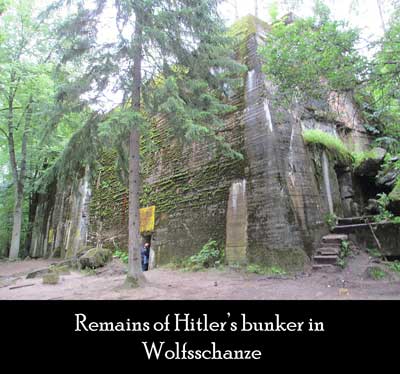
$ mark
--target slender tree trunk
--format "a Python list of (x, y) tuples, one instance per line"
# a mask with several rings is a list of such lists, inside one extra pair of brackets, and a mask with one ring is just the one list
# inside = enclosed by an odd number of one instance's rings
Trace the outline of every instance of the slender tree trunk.
[[(39, 194), (36, 192), (32, 192), (29, 201), (28, 220), (28, 224), (25, 242), (25, 251), (24, 256), (29, 256), (29, 254), (31, 246), (33, 230), (35, 215), (36, 217), (36, 211), (38, 203)], [(36, 176), (35, 175), (34, 180), (36, 180)]]
[[(139, 203), (140, 179), (140, 133), (136, 124), (133, 124), (130, 134), (129, 155), (129, 224), (128, 233), (129, 237), (128, 244), (129, 249), (128, 270), (126, 285), (132, 287), (136, 287), (145, 281), (141, 266), (140, 240)], [(132, 100), (132, 110), (136, 111), (140, 111), (141, 107), (141, 83), (142, 75), (141, 71), (142, 57), (142, 26), (143, 18), (140, 10), (136, 14), (136, 19), (134, 39), (134, 50), (133, 77)]]
[[(22, 195), (19, 190), (20, 185), (19, 183), (20, 177), (19, 179), (18, 167), (15, 153), (14, 132), (14, 113), (13, 109), (15, 92), (10, 92), (8, 99), (8, 116), (7, 120), (8, 128), (8, 143), (10, 163), (12, 172), (15, 191), (15, 197), (13, 217), (13, 225), (9, 255), (9, 259), (17, 259), (19, 252), (22, 217)], [(10, 82), (14, 83), (15, 79), (15, 75), (12, 71)]]
[(255, 12), (255, 17), (258, 17), (258, 12), (259, 14), (258, 7), (258, 0), (254, 0)]
[(386, 26), (384, 17), (382, 4), (381, 0), (377, 0), (377, 4), (379, 11), (382, 27), (382, 28), (384, 32), (385, 34), (386, 32)]
[(10, 251), (9, 256), (10, 259), (14, 259), (18, 258), (19, 253), (21, 233), (22, 221), (23, 192), (18, 191), (15, 195), (15, 201), (13, 217), (13, 227), (12, 234)]
[(32, 111), (31, 107), (33, 99), (31, 96), (27, 105), (27, 109), (21, 147), (21, 155), (20, 170), (18, 174), (18, 168), (15, 156), (15, 149), (13, 133), (13, 129), (12, 102), (9, 102), (10, 105), (9, 110), (9, 147), (11, 163), (13, 171), (15, 187), (15, 201), (13, 217), (13, 226), (10, 251), (9, 256), (10, 259), (14, 259), (18, 258), (20, 247), (23, 209), (24, 189), (26, 169), (27, 147), (28, 133), (32, 116)]
[(236, 22), (239, 18), (238, 5), (237, 1), (239, 0), (234, 0), (233, 5), (234, 6), (235, 18)]

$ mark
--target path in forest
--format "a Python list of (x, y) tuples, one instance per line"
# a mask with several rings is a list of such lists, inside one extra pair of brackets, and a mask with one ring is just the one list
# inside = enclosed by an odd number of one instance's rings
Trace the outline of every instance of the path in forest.
[(289, 299), (400, 299), (400, 277), (394, 274), (390, 280), (374, 280), (365, 278), (365, 269), (375, 263), (366, 253), (362, 252), (354, 258), (350, 258), (347, 268), (342, 271), (327, 273), (313, 271), (295, 276), (287, 276), (280, 279), (259, 275), (243, 273), (228, 269), (222, 270), (211, 270), (193, 273), (163, 268), (155, 269), (145, 273), (149, 283), (144, 288), (129, 290), (121, 288), (125, 277), (125, 266), (116, 259), (96, 275), (87, 275), (73, 270), (70, 275), (62, 275), (60, 283), (56, 285), (44, 285), (41, 278), (25, 279), (26, 274), (30, 271), (50, 265), (55, 260), (32, 260), (13, 262), (0, 262), (0, 299), (156, 299), (244, 299), (248, 300)]

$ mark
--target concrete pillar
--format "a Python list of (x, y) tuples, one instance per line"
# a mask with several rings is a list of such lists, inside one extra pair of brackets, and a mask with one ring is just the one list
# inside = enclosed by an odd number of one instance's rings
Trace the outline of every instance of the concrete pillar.
[(246, 186), (246, 181), (245, 179), (235, 182), (231, 185), (228, 203), (226, 227), (226, 257), (228, 264), (245, 264), (247, 261), (247, 209)]
[(325, 151), (323, 151), (322, 154), (322, 167), (324, 184), (327, 197), (328, 205), (330, 214), (334, 214), (333, 202), (332, 195), (331, 185), (329, 175), (329, 160)]

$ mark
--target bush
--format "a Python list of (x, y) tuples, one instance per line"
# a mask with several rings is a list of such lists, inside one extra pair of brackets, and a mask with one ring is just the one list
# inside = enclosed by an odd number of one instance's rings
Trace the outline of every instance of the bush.
[(218, 243), (214, 240), (209, 240), (202, 248), (199, 253), (190, 257), (186, 262), (189, 267), (200, 268), (206, 268), (215, 267), (221, 264), (223, 257), (223, 252), (218, 247)]
[(400, 262), (396, 261), (392, 263), (389, 266), (389, 268), (393, 271), (398, 272), (396, 273), (400, 273)]
[(223, 263), (224, 254), (223, 250), (219, 248), (217, 241), (213, 240), (209, 240), (201, 249), (198, 253), (192, 256), (182, 259), (177, 259), (172, 263), (167, 266), (176, 269), (180, 269), (188, 271), (199, 271), (208, 268), (215, 268)]
[(326, 214), (324, 218), (325, 222), (329, 227), (330, 231), (331, 231), (335, 228), (337, 224), (338, 218), (335, 214), (329, 213), (327, 214)]
[(337, 261), (337, 265), (342, 268), (345, 268), (347, 265), (347, 258), (350, 256), (351, 252), (350, 246), (350, 242), (346, 240), (343, 240), (341, 243), (340, 248), (339, 257)]
[(114, 256), (118, 258), (124, 263), (128, 263), (129, 256), (127, 251), (123, 251), (118, 249), (114, 252)]

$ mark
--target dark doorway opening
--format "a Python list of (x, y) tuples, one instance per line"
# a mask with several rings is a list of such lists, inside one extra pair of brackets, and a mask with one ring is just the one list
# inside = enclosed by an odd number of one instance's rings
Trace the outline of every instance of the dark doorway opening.
[(361, 193), (362, 199), (363, 197), (363, 202), (365, 205), (367, 204), (369, 199), (377, 199), (377, 194), (384, 192), (386, 193), (390, 193), (390, 190), (384, 187), (380, 186), (378, 187), (375, 182), (375, 177), (363, 176), (357, 176), (356, 175), (355, 180)]
[(146, 244), (144, 243), (149, 243), (151, 247), (151, 240), (152, 236), (151, 234), (149, 235), (142, 235), (142, 245)]

